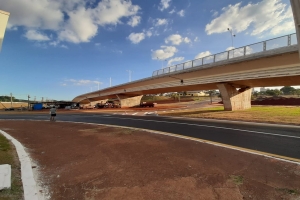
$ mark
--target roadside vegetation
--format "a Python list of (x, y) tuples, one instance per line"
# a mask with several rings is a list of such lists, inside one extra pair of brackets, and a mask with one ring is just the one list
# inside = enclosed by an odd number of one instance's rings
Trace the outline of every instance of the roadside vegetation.
[(11, 200), (22, 199), (23, 197), (23, 191), (21, 177), (20, 169), (20, 165), (15, 149), (14, 149), (12, 144), (1, 134), (0, 135), (0, 165), (4, 164), (8, 164), (11, 165), (12, 174), (11, 181), (11, 188), (9, 189), (4, 190), (0, 190), (0, 199), (3, 200)]
[(159, 115), (174, 116), (178, 116), (194, 118), (204, 118), (221, 119), (241, 121), (266, 122), (269, 123), (280, 123), (300, 125), (300, 107), (284, 106), (252, 106), (252, 108), (248, 110), (234, 111), (224, 111), (224, 106), (215, 106), (217, 107), (202, 108), (182, 111), (168, 112)]

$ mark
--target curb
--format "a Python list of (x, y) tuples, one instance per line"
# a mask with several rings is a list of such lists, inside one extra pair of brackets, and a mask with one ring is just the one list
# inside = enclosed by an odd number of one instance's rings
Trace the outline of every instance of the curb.
[(1, 130), (0, 129), (0, 133), (13, 143), (16, 149), (21, 165), (21, 175), (24, 193), (24, 199), (27, 200), (39, 200), (37, 187), (36, 182), (34, 179), (33, 174), (31, 162), (30, 158), (24, 149), (23, 145), (18, 141), (14, 138), (5, 132)]

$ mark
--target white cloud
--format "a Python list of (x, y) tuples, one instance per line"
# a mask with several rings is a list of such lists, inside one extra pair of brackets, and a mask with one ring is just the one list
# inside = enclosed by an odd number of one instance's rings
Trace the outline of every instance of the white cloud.
[(152, 59), (155, 60), (163, 60), (173, 57), (176, 52), (178, 51), (176, 47), (172, 46), (161, 46), (161, 49), (159, 49), (155, 51), (152, 52)]
[(148, 37), (150, 37), (154, 34), (150, 31), (152, 30), (150, 30), (146, 31), (147, 38)]
[(63, 84), (71, 83), (72, 85), (79, 86), (88, 86), (98, 84), (102, 84), (102, 82), (89, 80), (80, 79), (82, 80), (71, 79), (67, 79), (63, 82), (66, 82)]
[(24, 36), (29, 40), (42, 41), (48, 41), (51, 39), (48, 36), (42, 33), (35, 30), (28, 30), (25, 34)]
[(145, 39), (145, 33), (131, 33), (128, 37), (128, 38), (133, 44), (137, 44), (143, 40)]
[[(8, 29), (14, 29), (17, 27), (21, 26), (28, 30), (37, 29), (40, 31), (47, 31), (52, 32), (54, 36), (53, 40), (66, 41), (74, 43), (88, 42), (98, 34), (98, 26), (116, 25), (122, 23), (121, 19), (128, 18), (136, 15), (140, 9), (140, 7), (132, 4), (131, 0), (103, 0), (96, 4), (95, 1), (65, 0), (56, 0), (52, 1), (48, 0), (0, 0), (1, 4), (1, 9), (10, 11), (11, 13), (8, 25)], [(133, 26), (138, 22), (138, 18), (133, 18), (133, 22), (129, 25)]]
[(172, 14), (176, 12), (174, 8), (173, 10), (170, 11), (169, 14)]
[(159, 7), (159, 10), (162, 11), (168, 8), (169, 8), (171, 0), (161, 0)]
[(184, 60), (184, 57), (177, 57), (170, 59), (168, 62), (169, 67), (171, 65), (172, 65), (173, 62), (179, 62)]
[(211, 10), (211, 12), (213, 17), (217, 17), (218, 13), (219, 15), (218, 11), (215, 10)]
[(207, 51), (203, 52), (202, 52), (195, 56), (195, 59), (197, 59), (205, 57), (211, 55), (211, 52)]
[(268, 32), (274, 35), (291, 32), (294, 31), (293, 21), (293, 17), (292, 13), (291, 8), (287, 8), (287, 4), (282, 3), (282, 0), (263, 0), (255, 4), (250, 3), (242, 7), (240, 2), (234, 5), (230, 5), (222, 9), (223, 13), (220, 14), (218, 18), (213, 19), (210, 23), (206, 25), (206, 31), (208, 35), (216, 33), (222, 33), (227, 31), (227, 28), (231, 28), (237, 33), (244, 31), (249, 31), (251, 35), (258, 36), (264, 33)]
[(62, 45), (59, 47), (67, 49), (69, 48), (65, 45)]
[(186, 37), (184, 39), (181, 35), (177, 34), (172, 34), (174, 35), (171, 35), (165, 39), (165, 42), (166, 44), (171, 43), (173, 45), (179, 45), (183, 42), (186, 43), (190, 43), (191, 41), (190, 39)]
[(102, 43), (96, 43), (93, 45), (98, 46), (102, 45), (100, 44)]
[(53, 41), (49, 42), (49, 45), (56, 47), (60, 44), (60, 41)]
[(38, 0), (11, 0), (7, 1), (5, 0), (1, 0), (1, 9), (9, 11), (11, 14), (9, 20), (8, 27), (23, 26), (27, 28), (34, 28), (45, 29), (58, 30), (60, 27), (60, 25), (63, 21), (63, 14), (61, 10), (61, 5), (58, 1)]
[(89, 42), (91, 38), (95, 36), (97, 34), (98, 28), (97, 24), (93, 21), (92, 14), (91, 10), (81, 7), (74, 11), (68, 12), (69, 17), (70, 17), (63, 30), (59, 33), (58, 38), (62, 41), (66, 41), (74, 43)]
[(188, 37), (184, 37), (186, 38), (183, 38), (183, 42), (188, 43), (192, 42), (191, 41)]
[(199, 38), (197, 37), (195, 37), (194, 42), (198, 42), (199, 40)]
[(133, 27), (138, 26), (136, 25), (140, 24), (141, 20), (141, 17), (139, 16), (135, 16), (131, 17), (131, 18), (128, 22), (127, 24)]
[(166, 19), (161, 19), (159, 18), (155, 20), (155, 26), (159, 26), (166, 25), (168, 24), (168, 20)]
[(182, 17), (186, 16), (185, 15), (185, 11), (183, 10), (179, 10), (181, 11), (177, 12), (178, 15)]

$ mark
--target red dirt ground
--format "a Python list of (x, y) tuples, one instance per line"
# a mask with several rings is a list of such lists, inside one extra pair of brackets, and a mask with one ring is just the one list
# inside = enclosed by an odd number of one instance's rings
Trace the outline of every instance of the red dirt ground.
[(191, 199), (215, 199), (224, 200), (255, 199), (259, 200), (276, 199), (288, 199), (295, 200), (300, 198), (300, 165), (285, 162), (260, 156), (197, 142), (135, 130), (83, 124), (37, 121), (0, 121), (0, 128), (13, 136), (24, 145), (34, 161), (38, 163), (38, 168), (45, 188), (49, 188), (51, 199), (83, 199), (87, 200), (100, 199), (123, 199), (133, 200), (148, 199), (163, 200), (170, 199), (174, 200)]

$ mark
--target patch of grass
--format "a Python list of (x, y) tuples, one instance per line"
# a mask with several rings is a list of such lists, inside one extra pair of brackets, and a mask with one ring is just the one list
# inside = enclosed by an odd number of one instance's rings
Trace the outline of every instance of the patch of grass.
[(6, 151), (10, 150), (10, 146), (7, 139), (2, 135), (0, 135), (0, 151)]
[(118, 128), (114, 130), (110, 133), (112, 134), (120, 136), (123, 135), (130, 135), (134, 133), (136, 131), (132, 129), (118, 129)]
[(191, 110), (185, 111), (167, 112), (160, 115), (175, 116), (181, 116), (195, 118), (205, 118), (226, 119), (230, 120), (249, 121), (279, 123), (295, 124), (300, 125), (300, 107), (273, 106), (254, 106), (250, 109), (246, 110), (234, 111), (224, 111), (223, 106), (217, 106), (219, 107), (202, 108)]
[(300, 193), (300, 191), (292, 189), (283, 188), (279, 188), (276, 190), (282, 191), (291, 195), (299, 195)]
[(230, 177), (233, 182), (237, 185), (242, 185), (243, 184), (244, 178), (241, 176), (235, 175), (231, 175)]
[(2, 190), (0, 192), (0, 199), (10, 200), (21, 199), (22, 199), (23, 193), (20, 170), (20, 164), (17, 157), (16, 153), (9, 141), (2, 135), (0, 133), (0, 165), (4, 164), (8, 164), (11, 165), (12, 172), (11, 181), (11, 187), (10, 189)]

